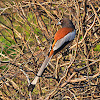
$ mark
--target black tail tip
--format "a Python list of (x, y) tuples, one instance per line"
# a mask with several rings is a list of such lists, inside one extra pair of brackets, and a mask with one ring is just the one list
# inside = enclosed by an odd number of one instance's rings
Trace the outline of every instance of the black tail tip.
[(31, 84), (28, 86), (28, 91), (31, 91), (32, 92), (35, 87), (35, 85)]

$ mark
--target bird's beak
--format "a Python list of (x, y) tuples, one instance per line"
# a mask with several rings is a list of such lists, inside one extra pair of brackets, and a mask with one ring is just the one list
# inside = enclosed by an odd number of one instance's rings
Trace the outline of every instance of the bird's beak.
[(61, 25), (61, 22), (58, 22), (57, 25)]

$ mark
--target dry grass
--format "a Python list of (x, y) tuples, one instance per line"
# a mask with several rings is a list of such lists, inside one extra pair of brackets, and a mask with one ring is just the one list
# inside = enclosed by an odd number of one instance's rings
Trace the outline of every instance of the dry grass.
[[(40, 0), (34, 0), (30, 1), (26, 0), (22, 1), (23, 0), (1, 0), (0, 3), (0, 74), (0, 98), (3, 100), (38, 100), (36, 99), (42, 100), (46, 99), (47, 100), (87, 100), (95, 100), (100, 99), (100, 1), (98, 0), (44, 0), (46, 1)], [(74, 41), (67, 54), (66, 53), (67, 50), (63, 50), (63, 51), (55, 55), (51, 60), (47, 68), (40, 79), (32, 93), (28, 93), (28, 86), (38, 71), (42, 64), (48, 51), (54, 35), (60, 27), (57, 27), (56, 24), (58, 22), (58, 18), (60, 19), (63, 17), (69, 17), (73, 22), (75, 26), (77, 33)]]

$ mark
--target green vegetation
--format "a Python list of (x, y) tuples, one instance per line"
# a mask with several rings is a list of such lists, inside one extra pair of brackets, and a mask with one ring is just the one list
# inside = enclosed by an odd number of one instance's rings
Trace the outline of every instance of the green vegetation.
[(97, 45), (96, 46), (94, 49), (95, 51), (99, 51), (100, 53), (100, 43)]

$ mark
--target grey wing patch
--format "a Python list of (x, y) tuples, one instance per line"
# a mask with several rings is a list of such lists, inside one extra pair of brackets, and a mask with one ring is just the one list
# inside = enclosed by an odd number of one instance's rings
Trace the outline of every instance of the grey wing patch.
[(56, 42), (54, 47), (53, 48), (54, 51), (61, 47), (64, 43), (72, 40), (75, 38), (76, 30), (75, 30), (71, 32), (67, 34), (67, 35)]
[(76, 30), (75, 30), (69, 33), (69, 41), (73, 40), (75, 38)]

